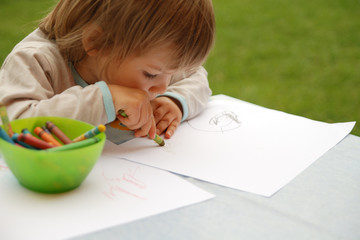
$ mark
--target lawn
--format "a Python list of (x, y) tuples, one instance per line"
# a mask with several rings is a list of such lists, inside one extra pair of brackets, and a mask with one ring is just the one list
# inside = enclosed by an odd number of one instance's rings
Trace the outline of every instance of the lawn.
[[(214, 94), (225, 94), (266, 107), (279, 110), (317, 120), (330, 123), (352, 121), (359, 122), (351, 133), (360, 136), (360, 17), (360, 4), (359, 0), (329, 0), (295, 1), (279, 0), (269, 1), (251, 0), (213, 0), (217, 23), (216, 44), (205, 66), (209, 73), (209, 82)], [(36, 27), (37, 20), (41, 18), (55, 1), (51, 0), (0, 0), (0, 62), (2, 62), (13, 46)]]

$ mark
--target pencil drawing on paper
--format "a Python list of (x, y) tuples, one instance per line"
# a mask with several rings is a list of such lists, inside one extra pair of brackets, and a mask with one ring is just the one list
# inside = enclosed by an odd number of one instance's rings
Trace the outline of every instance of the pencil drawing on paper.
[(225, 132), (234, 130), (240, 127), (241, 126), (241, 122), (239, 119), (238, 115), (232, 111), (225, 110), (210, 116), (208, 121), (207, 124), (203, 122), (199, 123), (200, 122), (191, 121), (191, 120), (186, 122), (193, 128), (200, 131), (211, 132)]

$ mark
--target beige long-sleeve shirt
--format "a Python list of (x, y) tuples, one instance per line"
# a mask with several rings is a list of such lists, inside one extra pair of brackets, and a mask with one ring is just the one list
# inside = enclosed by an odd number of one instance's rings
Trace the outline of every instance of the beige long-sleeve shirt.
[[(37, 29), (15, 46), (15, 47), (5, 60), (0, 72), (0, 101), (6, 105), (10, 120), (11, 119), (23, 118), (37, 116), (59, 116), (72, 118), (84, 121), (94, 125), (112, 122), (115, 118), (115, 112), (110, 93), (105, 82), (101, 81), (95, 84), (87, 85), (81, 85), (74, 75), (69, 64), (62, 57), (54, 41), (48, 40), (43, 32)], [(167, 91), (164, 95), (175, 98), (180, 102), (183, 108), (183, 120), (194, 117), (203, 110), (206, 105), (211, 92), (208, 84), (207, 73), (203, 67), (199, 67), (194, 73), (183, 73), (173, 77)]]

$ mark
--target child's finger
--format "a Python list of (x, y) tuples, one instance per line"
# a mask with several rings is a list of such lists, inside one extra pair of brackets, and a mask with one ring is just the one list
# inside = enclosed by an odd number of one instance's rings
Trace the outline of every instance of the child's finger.
[(168, 127), (165, 133), (165, 138), (169, 139), (170, 138), (172, 137), (177, 127), (179, 126), (180, 122), (175, 120), (175, 121), (172, 122)]
[[(149, 102), (145, 103), (142, 103), (131, 106), (126, 110), (122, 109), (118, 111), (119, 115), (118, 114), (118, 119), (125, 125), (130, 129), (142, 129), (138, 131), (140, 135), (140, 133), (148, 131), (150, 129), (151, 121), (154, 121), (153, 118), (152, 108)], [(119, 112), (123, 112), (127, 114), (123, 115)]]
[(146, 123), (140, 128), (134, 131), (135, 137), (142, 137), (148, 135), (149, 137), (149, 138), (153, 139), (155, 138), (156, 130), (156, 126), (154, 121), (152, 117), (152, 119)]
[(164, 119), (164, 118), (156, 124), (156, 126), (158, 134), (162, 134), (169, 126), (172, 121), (168, 120), (170, 119)]
[(130, 114), (125, 117), (118, 115), (118, 118), (122, 124), (126, 126), (130, 129), (132, 129), (132, 130), (141, 128), (144, 123), (142, 123), (140, 118), (140, 114)]
[[(163, 134), (161, 133), (165, 132), (165, 137), (170, 138), (173, 134), (178, 126), (179, 126), (180, 122), (180, 120), (174, 117), (170, 118), (166, 118), (166, 117), (162, 119), (157, 125), (158, 134)], [(169, 116), (172, 116), (168, 114), (167, 116), (171, 117)]]
[(159, 106), (158, 108), (154, 109), (153, 113), (154, 115), (155, 122), (157, 125), (160, 121), (161, 120), (162, 120), (167, 112), (167, 110), (163, 107)]
[(156, 125), (154, 119), (153, 119), (151, 127), (149, 131), (148, 135), (150, 139), (154, 139), (156, 134)]

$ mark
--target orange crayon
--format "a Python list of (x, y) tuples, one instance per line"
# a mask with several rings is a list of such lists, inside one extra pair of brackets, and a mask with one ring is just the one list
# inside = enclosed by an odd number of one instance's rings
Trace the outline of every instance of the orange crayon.
[(61, 144), (50, 134), (45, 131), (41, 128), (40, 127), (36, 127), (34, 130), (35, 134), (36, 134), (42, 139), (47, 142), (51, 144), (54, 144), (56, 146), (62, 146), (62, 144)]
[(21, 141), (32, 146), (36, 148), (42, 149), (46, 149), (55, 147), (55, 145), (50, 144), (29, 134), (25, 134), (21, 133), (17, 138), (18, 141)]

